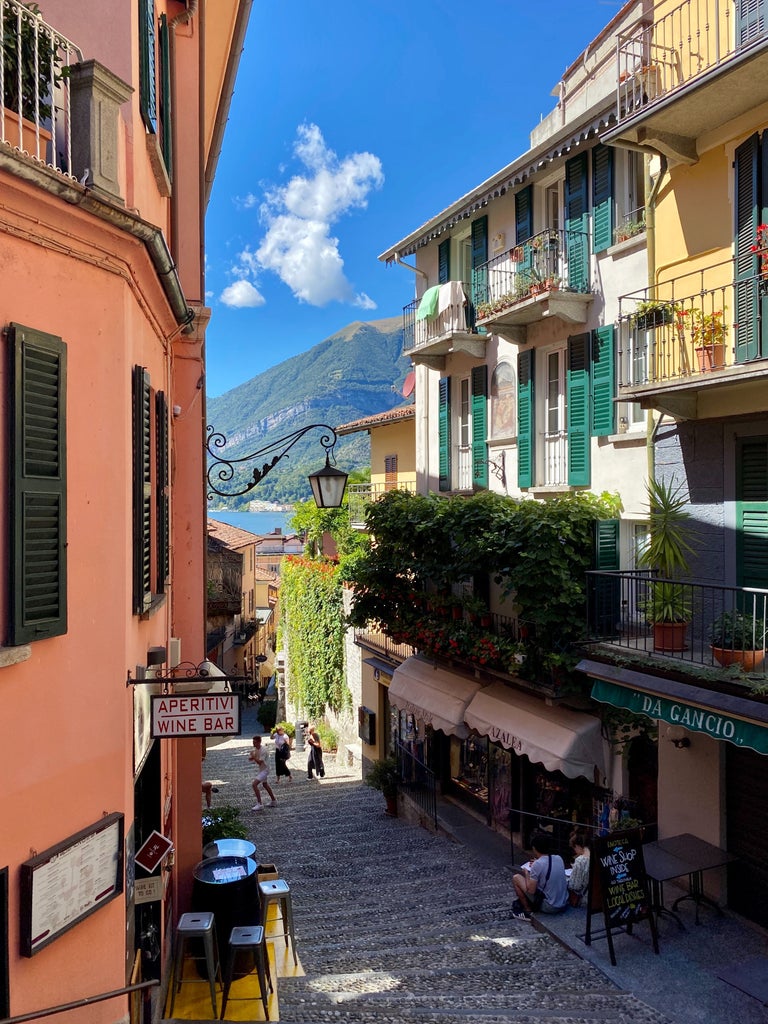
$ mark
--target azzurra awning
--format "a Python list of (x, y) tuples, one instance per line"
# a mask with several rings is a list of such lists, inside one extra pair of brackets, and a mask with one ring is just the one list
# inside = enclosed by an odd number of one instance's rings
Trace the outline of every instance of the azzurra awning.
[(743, 747), (752, 749), (761, 754), (768, 754), (768, 706), (751, 700), (648, 674), (620, 668), (585, 659), (576, 667), (593, 679), (592, 695), (593, 699), (696, 732)]
[(412, 714), (418, 719), (438, 730), (465, 739), (469, 732), (464, 721), (464, 715), (467, 705), (481, 687), (478, 681), (435, 666), (417, 656), (412, 656), (395, 669), (388, 691), (389, 699), (392, 706)]
[(502, 683), (494, 683), (475, 694), (464, 715), (466, 724), (480, 734), (519, 754), (525, 754), (533, 763), (541, 763), (549, 771), (559, 771), (571, 778), (584, 776), (593, 781), (596, 769), (602, 777), (605, 769), (600, 721), (594, 716), (560, 707), (549, 706), (535, 697), (512, 689)]

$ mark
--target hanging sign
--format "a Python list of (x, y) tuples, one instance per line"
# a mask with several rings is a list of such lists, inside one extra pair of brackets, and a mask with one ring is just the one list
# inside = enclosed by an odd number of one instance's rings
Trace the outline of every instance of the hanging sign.
[(153, 831), (149, 837), (143, 844), (135, 856), (135, 862), (148, 872), (152, 873), (173, 848), (172, 841), (157, 831)]
[(241, 731), (239, 694), (222, 692), (217, 693), (193, 695), (165, 694), (152, 697), (151, 733), (153, 738), (175, 738), (223, 735), (239, 735)]

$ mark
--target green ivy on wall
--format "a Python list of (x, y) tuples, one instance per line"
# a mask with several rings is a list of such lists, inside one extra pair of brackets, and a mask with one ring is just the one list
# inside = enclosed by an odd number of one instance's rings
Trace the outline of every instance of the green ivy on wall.
[(302, 707), (305, 713), (312, 717), (321, 717), (328, 706), (337, 712), (349, 704), (351, 698), (344, 679), (344, 638), (345, 626), (340, 569), (335, 563), (292, 556), (283, 561), (280, 594), (282, 614), (281, 635), (287, 647), (289, 662), (289, 699)]

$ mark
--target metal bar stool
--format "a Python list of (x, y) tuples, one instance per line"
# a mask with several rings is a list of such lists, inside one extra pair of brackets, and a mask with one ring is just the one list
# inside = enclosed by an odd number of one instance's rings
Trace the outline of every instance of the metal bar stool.
[(297, 959), (295, 935), (293, 921), (291, 894), (287, 882), (280, 879), (259, 882), (259, 887), (262, 906), (262, 919), (266, 928), (268, 910), (271, 903), (279, 904), (282, 922), (282, 933), (285, 939), (285, 944), (288, 948), (289, 936), (292, 946), (294, 965), (298, 963)]
[[(176, 995), (184, 982), (183, 971), (185, 956), (196, 961), (205, 961), (207, 970), (207, 978), (187, 979), (187, 983), (209, 983), (214, 1018), (218, 1016), (215, 987), (216, 975), (221, 981), (221, 972), (215, 928), (214, 914), (209, 912), (183, 913), (179, 919), (176, 931), (176, 950), (173, 985), (168, 1017), (172, 1017)], [(194, 939), (202, 939), (204, 956), (186, 953), (187, 942)]]
[[(228, 955), (224, 975), (221, 1020), (224, 1018), (231, 985), (235, 977), (235, 963), (239, 953), (250, 952), (254, 954), (260, 989), (266, 1020), (269, 1020), (267, 980), (269, 984), (269, 991), (274, 991), (271, 976), (264, 929), (260, 924), (253, 926), (239, 926), (232, 929), (229, 940)], [(251, 967), (246, 971), (237, 972), (237, 978), (247, 977), (253, 971)]]

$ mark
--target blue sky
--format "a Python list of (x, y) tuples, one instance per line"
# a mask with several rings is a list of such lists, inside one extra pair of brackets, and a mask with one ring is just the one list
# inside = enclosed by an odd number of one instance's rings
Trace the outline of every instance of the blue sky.
[(398, 316), (413, 296), (413, 275), (378, 262), (377, 255), (529, 148), (529, 130), (555, 106), (552, 92), (565, 69), (621, 8), (614, 0), (485, 0), (476, 6), (459, 0), (412, 0), (401, 4), (376, 0), (255, 0), (206, 222), (207, 303), (214, 310), (207, 335), (207, 392), (214, 397), (313, 345), (354, 321)]

